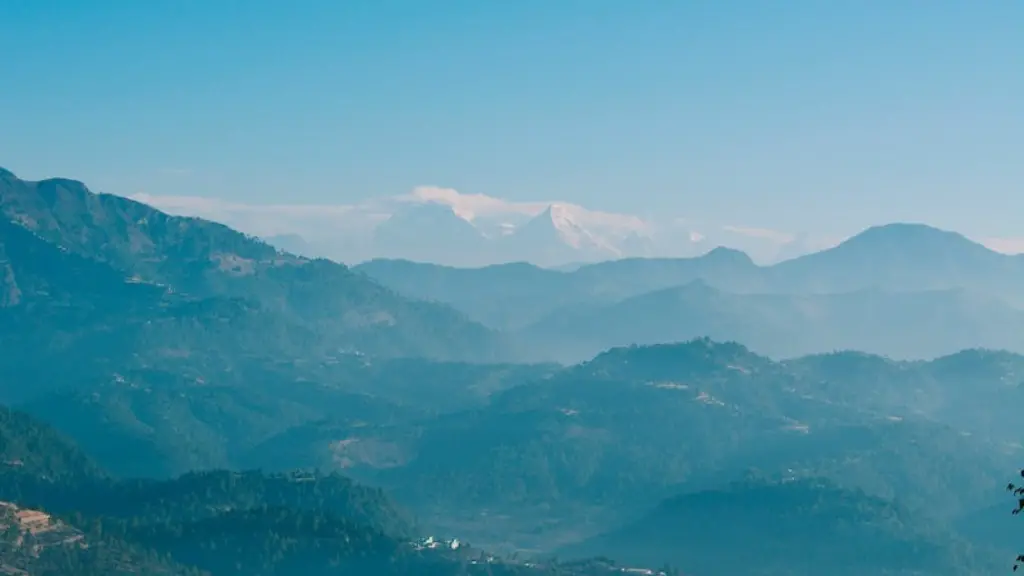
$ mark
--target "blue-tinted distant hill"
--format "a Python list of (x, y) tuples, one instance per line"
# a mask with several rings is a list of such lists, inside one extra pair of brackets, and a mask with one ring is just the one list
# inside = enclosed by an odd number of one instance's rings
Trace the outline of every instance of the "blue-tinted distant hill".
[(743, 342), (759, 352), (782, 358), (852, 348), (907, 359), (932, 357), (978, 347), (1024, 351), (1024, 257), (996, 253), (958, 234), (918, 224), (893, 224), (872, 228), (831, 249), (766, 267), (758, 266), (742, 252), (720, 247), (698, 258), (666, 259), (629, 259), (592, 264), (569, 271), (543, 269), (523, 263), (464, 269), (401, 261), (370, 261), (356, 269), (409, 296), (450, 304), (483, 323), (515, 334), (519, 350), (531, 358), (575, 362), (614, 346), (673, 342), (704, 336)]
[(398, 261), (370, 261), (356, 268), (403, 294), (450, 304), (494, 328), (520, 328), (570, 304), (601, 305), (664, 289), (681, 286), (699, 280), (719, 290), (740, 294), (820, 295), (874, 290), (894, 292), (910, 292), (960, 289), (1017, 305), (1024, 305), (1024, 256), (1012, 256), (994, 252), (956, 233), (918, 224), (897, 223), (870, 228), (833, 248), (765, 267), (759, 266), (741, 252), (721, 247), (696, 258), (662, 259), (636, 258), (586, 265), (567, 272), (544, 269), (525, 264), (462, 269)]
[(880, 288), (896, 291), (937, 290), (959, 288), (1005, 297), (1015, 303), (1024, 303), (1024, 295), (1013, 287), (1024, 280), (1024, 255), (1007, 255), (993, 251), (956, 233), (916, 223), (897, 223), (870, 228), (833, 248), (783, 262), (771, 267), (771, 281), (776, 290), (797, 293), (831, 293), (870, 288)]
[(685, 285), (651, 292), (610, 304), (570, 306), (552, 313), (517, 333), (521, 341), (538, 355), (551, 354), (563, 361), (579, 361), (612, 347), (677, 342), (702, 337), (742, 342), (756, 351), (779, 359), (840, 350), (855, 350), (905, 359), (928, 359), (970, 348), (991, 348), (1024, 352), (1024, 312), (998, 299), (962, 289), (950, 289), (904, 292), (869, 289), (835, 294), (743, 294), (721, 291), (700, 280)]

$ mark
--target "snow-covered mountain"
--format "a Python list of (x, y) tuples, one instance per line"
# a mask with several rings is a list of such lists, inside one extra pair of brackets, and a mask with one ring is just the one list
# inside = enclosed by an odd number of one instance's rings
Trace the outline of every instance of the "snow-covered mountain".
[(557, 266), (572, 262), (598, 261), (631, 256), (651, 255), (654, 234), (652, 225), (632, 216), (593, 212), (579, 206), (562, 203), (552, 203), (531, 219), (519, 226), (511, 228), (499, 240), (497, 253), (507, 261), (529, 261), (542, 266)]
[(481, 194), (463, 194), (451, 188), (420, 187), (407, 194), (372, 199), (356, 205), (305, 206), (299, 205), (257, 206), (225, 202), (207, 198), (155, 196), (140, 194), (133, 197), (170, 213), (210, 218), (264, 238), (282, 249), (354, 263), (374, 258), (400, 258), (458, 266), (474, 266), (517, 261), (552, 267), (628, 257), (669, 257), (696, 256), (721, 245), (744, 251), (756, 261), (769, 262), (823, 248), (820, 241), (773, 231), (732, 226), (708, 226), (677, 219), (655, 221), (628, 214), (604, 212), (565, 202), (514, 202)]
[(448, 206), (441, 204), (425, 203), (399, 206), (391, 215), (374, 229), (370, 244), (370, 256), (384, 258), (401, 258), (418, 261), (432, 261), (458, 266), (477, 266), (487, 263), (488, 253), (487, 245), (491, 242), (471, 222), (458, 215)]

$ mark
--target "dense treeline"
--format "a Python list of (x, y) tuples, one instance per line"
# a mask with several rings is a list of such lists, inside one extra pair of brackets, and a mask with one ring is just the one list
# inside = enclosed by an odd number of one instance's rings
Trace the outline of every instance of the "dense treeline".
[(582, 562), (564, 565), (553, 563), (530, 565), (498, 559), (470, 547), (425, 549), (411, 542), (328, 512), (270, 507), (260, 507), (242, 510), (226, 510), (198, 519), (143, 514), (127, 518), (70, 516), (66, 521), (82, 528), (87, 546), (72, 544), (46, 547), (38, 556), (6, 542), (0, 554), (0, 565), (44, 575), (85, 576), (104, 574), (171, 574), (185, 576), (274, 576), (307, 575), (398, 576), (412, 574), (427, 576), (601, 576), (618, 572), (613, 565), (602, 562)]
[(267, 475), (257, 472), (211, 471), (186, 475), (171, 481), (137, 480), (116, 481), (104, 478), (88, 478), (56, 480), (36, 477), (27, 472), (4, 474), (0, 481), (0, 499), (62, 515), (73, 515), (78, 519), (100, 516), (119, 518), (145, 518), (159, 521), (206, 518), (225, 510), (243, 510), (262, 507), (282, 507), (302, 511), (319, 510), (339, 515), (395, 535), (408, 536), (412, 530), (409, 520), (389, 502), (380, 490), (361, 486), (337, 474), (322, 475), (305, 473)]
[(102, 474), (100, 470), (72, 444), (50, 427), (39, 425), (33, 418), (22, 412), (5, 407), (0, 407), (0, 464), (9, 471), (28, 470), (32, 475), (52, 479), (58, 479), (68, 477), (96, 477)]
[[(56, 537), (50, 531), (34, 532), (17, 525), (15, 510), (6, 506), (0, 510), (0, 573), (17, 574), (19, 570), (39, 576), (102, 576), (114, 574), (172, 574), (182, 576), (198, 576), (206, 574), (197, 569), (182, 566), (174, 562), (169, 556), (120, 539), (105, 536), (92, 532), (86, 540), (77, 529), (62, 525)], [(75, 537), (63, 543), (70, 536)]]

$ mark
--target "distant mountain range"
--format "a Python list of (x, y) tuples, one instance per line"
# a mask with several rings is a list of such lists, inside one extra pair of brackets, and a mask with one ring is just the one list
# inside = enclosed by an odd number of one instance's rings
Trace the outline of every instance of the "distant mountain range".
[[(720, 246), (743, 251), (759, 264), (771, 264), (835, 246), (845, 238), (841, 235), (816, 236), (806, 233), (694, 221), (666, 215), (639, 216), (631, 214), (603, 212), (561, 201), (515, 202), (480, 194), (463, 194), (450, 188), (418, 187), (409, 194), (376, 198), (352, 205), (248, 205), (197, 197), (138, 194), (131, 197), (173, 214), (208, 218), (263, 238), (275, 246), (300, 255), (325, 257), (352, 264), (378, 258), (390, 258), (468, 267), (524, 261), (545, 267), (639, 257), (694, 257)], [(1024, 244), (1012, 239), (987, 238), (980, 241), (998, 250), (1011, 250)]]
[(209, 218), (261, 237), (277, 247), (305, 256), (325, 257), (352, 264), (376, 258), (396, 258), (458, 266), (475, 266), (524, 261), (547, 267), (631, 257), (675, 257), (700, 255), (720, 245), (746, 251), (759, 262), (774, 262), (834, 245), (837, 238), (820, 238), (738, 226), (716, 226), (673, 219), (643, 218), (634, 215), (597, 211), (566, 202), (513, 202), (480, 194), (462, 194), (449, 188), (421, 187), (408, 194), (374, 199), (350, 206), (254, 206), (227, 203), (204, 198), (135, 194), (132, 198), (173, 214)]
[(704, 336), (743, 342), (759, 352), (781, 357), (845, 349), (869, 351), (901, 358), (930, 358), (975, 346), (1024, 351), (1024, 256), (1001, 254), (954, 233), (918, 224), (891, 224), (872, 228), (834, 247), (769, 266), (759, 266), (743, 252), (721, 247), (695, 258), (631, 258), (586, 265), (561, 271), (522, 263), (473, 268), (460, 268), (392, 260), (369, 261), (354, 268), (400, 293), (417, 298), (449, 304), (486, 325), (516, 335), (525, 348), (547, 359), (578, 362), (612, 346), (669, 342)]
[(868, 289), (911, 291), (963, 288), (1000, 297), (1016, 303), (1024, 303), (1024, 293), (1018, 289), (1024, 279), (1024, 255), (1007, 255), (989, 249), (961, 235), (921, 224), (895, 223), (873, 227), (829, 249), (767, 266), (757, 264), (743, 251), (720, 247), (693, 258), (630, 258), (587, 264), (565, 270), (552, 270), (519, 263), (469, 269), (406, 261), (375, 260), (354, 267), (406, 293), (414, 293), (418, 297), (447, 301), (460, 285), (476, 293), (500, 293), (507, 297), (509, 279), (529, 273), (538, 294), (556, 288), (572, 290), (574, 299), (599, 297), (612, 301), (701, 280), (726, 291), (741, 293), (833, 294)]
[[(670, 342), (705, 336), (741, 341), (760, 353), (783, 357), (853, 348), (903, 358), (928, 358), (976, 346), (1024, 351), (1024, 257), (998, 253), (958, 234), (915, 223), (875, 226), (833, 247), (768, 266), (759, 265), (743, 251), (720, 247), (691, 258), (626, 258), (554, 270), (526, 263), (460, 268), (398, 260), (372, 260), (351, 269), (331, 261), (292, 255), (311, 246), (296, 234), (276, 237), (282, 250), (213, 222), (168, 215), (136, 201), (91, 192), (81, 183), (60, 178), (28, 183), (5, 171), (0, 176), (1, 252), (0, 298), (12, 323), (34, 294), (48, 294), (40, 304), (60, 324), (70, 302), (54, 307), (55, 296), (84, 299), (73, 306), (93, 310), (96, 333), (68, 334), (83, 345), (66, 352), (95, 355), (87, 345), (105, 342), (108, 350), (133, 351), (141, 340), (119, 345), (102, 339), (113, 333), (146, 333), (159, 324), (163, 335), (186, 329), (183, 318), (216, 312), (253, 334), (272, 330), (284, 336), (274, 354), (287, 342), (306, 353), (348, 352), (472, 360), (580, 361), (613, 346)], [(376, 204), (377, 214), (387, 214), (372, 232), (375, 247), (391, 254), (419, 250), (423, 258), (442, 243), (450, 253), (464, 253), (485, 230), (493, 249), (552, 254), (552, 260), (567, 260), (614, 237), (640, 246), (651, 237), (646, 224), (637, 218), (597, 213), (569, 205), (523, 205), (440, 190), (424, 190)], [(23, 320), (28, 326), (12, 346), (31, 349), (33, 332), (49, 339), (48, 327), (35, 332), (38, 320)], [(427, 242), (416, 232), (447, 221)], [(212, 349), (222, 342), (204, 327)]]

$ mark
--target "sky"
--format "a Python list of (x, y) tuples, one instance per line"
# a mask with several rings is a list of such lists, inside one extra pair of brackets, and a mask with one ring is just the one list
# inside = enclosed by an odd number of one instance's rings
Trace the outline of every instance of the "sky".
[(748, 0), (519, 0), (506, 2), (471, 0), (103, 0), (7, 0), (0, 7), (0, 165), (27, 179), (62, 176), (83, 180), (94, 190), (118, 194), (193, 195), (251, 204), (345, 204), (433, 185), (516, 200), (564, 200), (597, 209), (820, 234), (849, 234), (870, 225), (896, 221), (923, 222), (977, 236), (1024, 237), (1024, 3), (1017, 0)]

